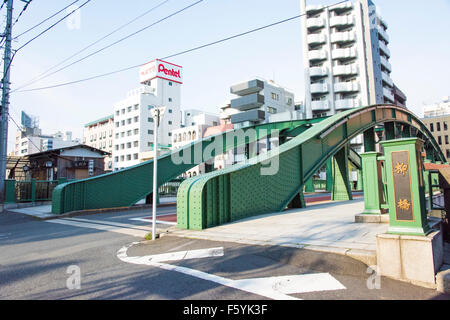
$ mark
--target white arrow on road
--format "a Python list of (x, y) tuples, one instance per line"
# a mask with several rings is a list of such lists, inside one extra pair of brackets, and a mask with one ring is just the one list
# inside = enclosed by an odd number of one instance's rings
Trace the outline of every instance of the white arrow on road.
[(179, 272), (187, 275), (214, 282), (226, 286), (255, 294), (277, 300), (302, 300), (291, 296), (288, 294), (294, 294), (311, 292), (340, 290), (347, 289), (341, 283), (328, 273), (308, 274), (261, 278), (234, 280), (215, 275), (189, 268), (162, 263), (164, 261), (169, 261), (200, 258), (223, 256), (223, 248), (216, 248), (169, 253), (165, 254), (136, 257), (128, 257), (127, 250), (139, 242), (135, 242), (120, 249), (117, 253), (117, 257), (124, 262), (135, 264), (152, 266), (167, 270)]

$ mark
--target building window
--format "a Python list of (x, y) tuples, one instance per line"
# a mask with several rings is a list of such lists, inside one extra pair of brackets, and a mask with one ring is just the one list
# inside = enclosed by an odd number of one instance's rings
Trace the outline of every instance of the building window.
[(172, 109), (168, 109), (168, 113), (172, 113)]
[(134, 117), (134, 122), (138, 122), (139, 120), (139, 116), (135, 116), (137, 117)]
[(168, 121), (168, 124), (171, 125), (172, 125), (172, 121)]
[(450, 158), (450, 151), (448, 148), (446, 151), (446, 157), (449, 158)]
[(137, 103), (134, 107), (134, 110), (138, 110), (139, 109), (139, 105)]
[(440, 135), (438, 138), (438, 144), (441, 145), (442, 145), (442, 138)]
[(168, 98), (168, 101), (171, 102), (172, 102), (172, 98)]
[(138, 141), (134, 141), (134, 147), (138, 147), (139, 143)]
[(447, 144), (449, 144), (449, 139), (448, 135), (445, 135), (445, 144), (449, 145)]
[(440, 122), (437, 122), (436, 127), (437, 131), (441, 131), (441, 129)]
[(130, 105), (127, 109), (127, 112), (131, 112), (132, 111), (132, 107)]
[(125, 126), (125, 120), (122, 120), (121, 123), (122, 126)]
[(131, 155), (127, 155), (127, 161), (130, 161), (131, 159)]
[(130, 118), (128, 119), (127, 120), (127, 124), (131, 124), (132, 123), (132, 119)]
[(122, 109), (121, 112), (123, 114), (125, 114), (125, 109)]
[(116, 151), (119, 150), (119, 145), (115, 145), (115, 149)]
[(117, 156), (115, 156), (114, 161), (117, 163), (119, 161), (119, 157)]
[(116, 116), (119, 116), (120, 114), (120, 110), (117, 110), (116, 112)]
[(125, 144), (121, 144), (121, 148), (122, 150), (125, 149)]
[(148, 133), (149, 135), (153, 135), (154, 131), (152, 130), (148, 130)]
[(268, 113), (272, 114), (276, 114), (277, 113), (277, 109), (272, 107), (267, 107), (267, 109)]
[(169, 81), (169, 86), (172, 86), (173, 85), (172, 82)]
[(448, 125), (446, 121), (443, 122), (444, 127), (444, 131), (447, 131), (448, 129)]
[(121, 157), (120, 155), (120, 161), (124, 161), (125, 158), (123, 154)]
[(430, 123), (430, 131), (433, 132), (434, 132), (434, 124), (432, 123)]
[(133, 155), (134, 160), (138, 160), (138, 154), (137, 153)]
[(148, 118), (148, 122), (153, 122), (154, 121), (153, 118)]
[(172, 133), (169, 132), (168, 135), (170, 138), (172, 135)]
[(132, 145), (131, 142), (128, 142), (127, 145), (127, 149), (131, 148)]
[(135, 135), (139, 134), (139, 129), (134, 129), (134, 133)]
[(116, 122), (115, 125), (117, 127), (119, 127), (119, 122)]

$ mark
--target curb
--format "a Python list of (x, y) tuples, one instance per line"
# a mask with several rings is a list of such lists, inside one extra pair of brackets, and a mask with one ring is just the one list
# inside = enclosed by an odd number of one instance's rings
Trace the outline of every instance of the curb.
[[(83, 215), (92, 215), (104, 213), (110, 213), (128, 211), (134, 211), (150, 209), (153, 207), (150, 205), (140, 205), (142, 206), (124, 207), (98, 209), (82, 210), (69, 212), (64, 214), (51, 216), (47, 217), (40, 217), (28, 214), (22, 213), (33, 218), (40, 221), (68, 218)], [(157, 204), (157, 208), (166, 207), (171, 207), (176, 206), (175, 202), (171, 203), (166, 203), (158, 205)], [(4, 210), (7, 211), (9, 210)], [(15, 212), (10, 212), (13, 213)]]
[(436, 276), (437, 291), (441, 293), (448, 294), (450, 294), (450, 265), (443, 265), (442, 267)]

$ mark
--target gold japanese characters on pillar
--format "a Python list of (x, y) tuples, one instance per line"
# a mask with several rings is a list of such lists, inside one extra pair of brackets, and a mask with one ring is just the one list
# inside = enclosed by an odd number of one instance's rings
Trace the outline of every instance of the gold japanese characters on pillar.
[(412, 201), (412, 194), (409, 155), (409, 151), (400, 151), (398, 152), (392, 152), (392, 163), (393, 173), (392, 171), (394, 185), (395, 207), (395, 215), (397, 221), (413, 221), (414, 219)]

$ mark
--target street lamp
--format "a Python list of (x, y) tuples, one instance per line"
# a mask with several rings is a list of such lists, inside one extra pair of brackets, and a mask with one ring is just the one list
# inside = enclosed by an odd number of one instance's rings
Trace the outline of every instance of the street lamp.
[(158, 146), (158, 129), (162, 118), (165, 112), (166, 107), (154, 107), (150, 110), (150, 114), (154, 121), (154, 146), (153, 150), (154, 152), (153, 163), (154, 161), (153, 168), (154, 168), (153, 173), (153, 183), (152, 216), (152, 240), (156, 240), (156, 200), (158, 191), (157, 186), (157, 168)]

